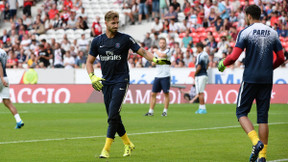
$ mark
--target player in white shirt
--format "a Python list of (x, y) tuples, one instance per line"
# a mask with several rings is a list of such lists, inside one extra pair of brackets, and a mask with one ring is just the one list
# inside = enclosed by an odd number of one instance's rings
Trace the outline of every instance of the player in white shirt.
[(8, 58), (7, 54), (4, 50), (0, 48), (0, 97), (1, 97), (3, 101), (2, 101), (6, 107), (10, 110), (14, 117), (16, 121), (16, 125), (15, 129), (19, 129), (24, 126), (24, 122), (21, 119), (16, 108), (15, 108), (10, 99), (9, 88), (9, 83), (6, 71), (6, 66), (7, 58)]
[[(150, 101), (150, 107), (149, 111), (144, 115), (147, 116), (153, 116), (154, 114), (154, 109), (156, 102), (156, 97), (157, 93), (161, 92), (161, 90), (163, 90), (164, 96), (164, 109), (162, 115), (163, 116), (167, 116), (167, 113), (169, 105), (169, 99), (170, 79), (170, 69), (169, 65), (156, 65), (157, 72), (156, 75), (153, 85), (152, 90)], [(159, 41), (159, 45), (160, 49), (153, 49), (154, 55), (159, 58), (165, 58), (168, 60), (170, 60), (171, 54), (172, 52), (173, 51), (168, 48), (167, 47), (167, 43), (165, 38), (160, 38)]]

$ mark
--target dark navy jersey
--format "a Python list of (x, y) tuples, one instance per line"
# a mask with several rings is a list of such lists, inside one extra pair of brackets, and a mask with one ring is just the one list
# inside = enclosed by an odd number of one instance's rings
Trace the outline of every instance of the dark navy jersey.
[(129, 49), (131, 49), (135, 52), (137, 52), (140, 48), (140, 47), (134, 39), (130, 36), (129, 35), (118, 32), (117, 33), (114, 38), (109, 38), (105, 35), (107, 34), (102, 34), (95, 38), (93, 40), (90, 47), (90, 51), (89, 54), (95, 57), (99, 56), (101, 65), (102, 74), (104, 79), (103, 84), (113, 84), (121, 82), (129, 82), (129, 70), (127, 61), (128, 53)]
[(197, 55), (196, 62), (195, 66), (197, 70), (197, 66), (201, 65), (201, 69), (196, 75), (196, 76), (200, 76), (205, 75), (207, 76), (207, 70), (209, 63), (209, 58), (208, 54), (204, 51), (201, 52), (201, 53)]
[(250, 83), (258, 83), (262, 84), (267, 83), (273, 83), (273, 51), (277, 52), (283, 49), (278, 36), (277, 32), (268, 26), (261, 23), (254, 23), (246, 28), (239, 32), (236, 43), (235, 47), (238, 47), (244, 50), (246, 47), (245, 57), (245, 61), (244, 63), (245, 67), (243, 75), (243, 81)]
[(3, 77), (7, 77), (6, 68), (6, 64), (8, 57), (6, 52), (2, 49), (0, 49), (0, 61), (2, 65), (3, 73)]

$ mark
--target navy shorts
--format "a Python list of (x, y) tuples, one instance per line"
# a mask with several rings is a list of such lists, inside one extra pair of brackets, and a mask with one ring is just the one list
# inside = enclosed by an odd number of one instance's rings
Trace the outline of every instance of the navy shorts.
[(152, 89), (152, 92), (157, 93), (161, 92), (162, 89), (164, 93), (169, 93), (170, 85), (170, 76), (167, 77), (161, 78), (155, 78)]
[(254, 99), (256, 100), (257, 110), (257, 123), (268, 123), (268, 113), (270, 105), (271, 94), (272, 88), (272, 84), (257, 84), (242, 82), (240, 88), (238, 96), (237, 101), (236, 115), (238, 119), (243, 116), (247, 116), (251, 109)]

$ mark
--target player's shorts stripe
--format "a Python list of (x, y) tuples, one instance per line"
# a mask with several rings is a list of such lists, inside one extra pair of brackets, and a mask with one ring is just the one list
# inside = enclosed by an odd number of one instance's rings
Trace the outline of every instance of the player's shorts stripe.
[(241, 84), (240, 93), (239, 92), (239, 97), (237, 105), (237, 107), (239, 107), (241, 103), (242, 94), (244, 86), (244, 80)]
[(128, 90), (129, 85), (127, 84), (124, 97), (123, 98), (119, 109), (118, 112), (120, 112), (122, 108), (122, 105), (123, 103)]

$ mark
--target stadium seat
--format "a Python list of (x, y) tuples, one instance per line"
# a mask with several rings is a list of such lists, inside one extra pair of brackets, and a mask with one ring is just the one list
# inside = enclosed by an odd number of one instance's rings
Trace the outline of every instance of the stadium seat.
[(194, 36), (196, 38), (197, 37), (198, 39), (199, 35), (195, 32), (193, 32), (188, 35), (191, 36), (194, 40)]
[(57, 32), (53, 29), (50, 29), (46, 31), (47, 32), (45, 33), (50, 35), (51, 34), (55, 34)]
[(185, 37), (185, 33), (180, 33), (179, 36), (179, 38), (181, 38)]
[(41, 34), (40, 36), (39, 34), (38, 41), (41, 41), (42, 39), (46, 39), (46, 41), (48, 36), (45, 34)]
[(191, 27), (190, 30), (192, 33), (196, 31), (195, 28)]
[(197, 37), (193, 37), (193, 43), (195, 44), (200, 42), (200, 39)]
[(230, 47), (234, 47), (236, 43), (235, 42), (231, 42), (229, 43)]
[(91, 33), (91, 29), (87, 29), (83, 32), (86, 34), (90, 34)]
[(215, 41), (218, 43), (220, 41), (220, 37), (215, 37)]
[(280, 36), (279, 38), (281, 42), (284, 42), (285, 41), (284, 37)]
[(202, 33), (207, 31), (206, 30), (204, 27), (200, 27), (196, 29), (197, 34), (198, 33)]
[(212, 32), (215, 32), (216, 28), (215, 30), (215, 27), (208, 27), (206, 30), (206, 32), (210, 32), (208, 31)]
[(74, 30), (73, 29), (69, 29), (65, 31), (65, 34), (67, 34), (67, 36), (70, 35), (74, 35)]
[(64, 35), (65, 31), (63, 29), (60, 29), (56, 30), (56, 35)]

